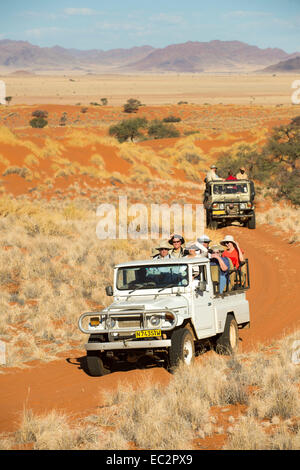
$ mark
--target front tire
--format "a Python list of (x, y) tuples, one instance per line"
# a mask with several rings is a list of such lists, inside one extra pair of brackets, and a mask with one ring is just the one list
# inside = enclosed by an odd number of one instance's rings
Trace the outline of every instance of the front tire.
[(237, 323), (233, 315), (229, 314), (227, 317), (224, 330), (216, 342), (216, 351), (218, 354), (231, 355), (238, 351), (238, 342), (239, 340)]
[(174, 331), (171, 338), (171, 346), (169, 352), (169, 361), (171, 369), (173, 369), (178, 366), (180, 362), (182, 362), (187, 365), (191, 365), (194, 360), (195, 354), (194, 339), (192, 333), (186, 328), (182, 328)]
[(256, 219), (255, 214), (254, 212), (252, 216), (248, 221), (248, 228), (251, 229), (255, 229), (256, 227)]
[(86, 365), (88, 374), (95, 377), (107, 375), (111, 371), (106, 367), (104, 367), (103, 361), (99, 355), (98, 355), (93, 351), (89, 351), (87, 352), (86, 361)]

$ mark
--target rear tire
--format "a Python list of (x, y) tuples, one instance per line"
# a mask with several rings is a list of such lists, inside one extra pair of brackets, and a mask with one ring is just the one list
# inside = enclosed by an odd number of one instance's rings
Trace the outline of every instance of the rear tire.
[(216, 352), (219, 354), (228, 355), (232, 355), (238, 351), (238, 342), (239, 340), (237, 323), (233, 315), (229, 314), (227, 317), (224, 330), (222, 334), (219, 337), (216, 342)]
[(248, 228), (251, 229), (255, 229), (256, 227), (256, 219), (255, 214), (254, 212), (252, 216), (248, 221)]
[(94, 352), (93, 351), (89, 352), (88, 350), (86, 358), (86, 362), (87, 370), (89, 375), (94, 377), (107, 375), (110, 371), (106, 366), (105, 368), (102, 360), (101, 357)]
[(169, 352), (169, 362), (171, 370), (175, 368), (182, 362), (187, 365), (191, 365), (194, 360), (195, 354), (194, 339), (192, 333), (186, 328), (181, 328), (174, 331), (171, 338), (171, 346)]

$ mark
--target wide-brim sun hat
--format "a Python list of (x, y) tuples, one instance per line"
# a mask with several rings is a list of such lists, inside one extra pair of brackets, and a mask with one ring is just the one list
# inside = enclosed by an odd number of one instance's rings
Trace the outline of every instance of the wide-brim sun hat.
[(217, 244), (212, 246), (211, 245), (210, 249), (212, 252), (223, 251), (221, 252), (225, 251), (225, 250), (224, 246), (220, 245), (221, 244)]
[(212, 164), (210, 168), (213, 169), (217, 169), (217, 166), (213, 164), (213, 166)]
[(181, 241), (182, 245), (185, 244), (185, 241), (182, 235), (174, 234), (168, 241), (169, 244), (173, 245), (173, 240), (175, 239), (179, 239)]
[(233, 236), (229, 235), (226, 235), (224, 239), (220, 242), (221, 245), (225, 245), (226, 243), (230, 242), (236, 245), (238, 243), (234, 240)]
[(174, 247), (170, 246), (171, 245), (167, 242), (169, 241), (162, 241), (159, 246), (155, 247), (156, 250), (165, 249), (171, 250)]

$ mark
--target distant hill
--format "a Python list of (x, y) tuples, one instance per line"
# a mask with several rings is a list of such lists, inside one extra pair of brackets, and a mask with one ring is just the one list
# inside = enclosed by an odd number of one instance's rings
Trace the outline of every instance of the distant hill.
[(49, 48), (36, 46), (26, 41), (14, 41), (6, 39), (0, 41), (0, 67), (10, 73), (19, 70), (30, 72), (53, 71), (58, 72), (68, 70), (90, 73), (104, 72), (108, 73), (145, 72), (233, 72), (254, 71), (258, 69), (263, 69), (280, 61), (284, 61), (295, 58), (300, 53), (288, 54), (283, 50), (275, 48), (262, 49), (239, 41), (224, 41), (216, 40), (208, 42), (190, 42), (170, 45), (164, 48), (156, 49), (149, 45), (124, 49), (115, 49), (104, 51), (100, 49), (86, 50), (68, 49), (58, 46)]
[(22, 69), (32, 72), (47, 70), (66, 70), (64, 69), (90, 71), (89, 69), (95, 69), (108, 67), (112, 68), (119, 67), (130, 62), (140, 60), (150, 53), (154, 49), (150, 46), (135, 47), (128, 49), (115, 49), (107, 51), (99, 50), (88, 50), (84, 51), (73, 49), (66, 49), (59, 46), (55, 46), (50, 48), (36, 46), (24, 41), (0, 40), (0, 66), (7, 68), (8, 73), (14, 70)]
[(299, 56), (285, 60), (273, 65), (263, 69), (259, 72), (266, 73), (282, 73), (295, 72), (300, 73), (300, 54)]
[(233, 72), (254, 70), (289, 58), (295, 54), (290, 55), (280, 49), (273, 48), (261, 49), (256, 46), (252, 46), (242, 42), (236, 41), (223, 41), (215, 40), (208, 42), (188, 42), (181, 44), (171, 45), (161, 49), (156, 49), (139, 61), (130, 64), (129, 68), (142, 71), (165, 71), (188, 72), (209, 72), (220, 71)]

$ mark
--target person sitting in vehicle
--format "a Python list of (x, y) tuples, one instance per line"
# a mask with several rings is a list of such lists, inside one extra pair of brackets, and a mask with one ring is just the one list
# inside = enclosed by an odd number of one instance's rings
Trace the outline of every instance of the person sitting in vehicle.
[(233, 236), (229, 235), (226, 235), (224, 239), (220, 242), (220, 244), (226, 247), (224, 253), (223, 251), (223, 256), (225, 256), (231, 259), (234, 267), (237, 269), (239, 269), (241, 262), (244, 262), (244, 257), (243, 252), (239, 246), (238, 242), (234, 240)]
[(248, 178), (248, 176), (244, 167), (241, 167), (239, 173), (237, 173), (236, 178), (238, 180), (247, 180)]
[(212, 253), (211, 254), (210, 265), (219, 267), (219, 288), (218, 290), (221, 295), (226, 289), (228, 282), (229, 273), (230, 269), (230, 264), (229, 259), (222, 254), (225, 250), (222, 245), (214, 245), (210, 248)]
[(184, 238), (180, 235), (176, 234), (172, 234), (170, 239), (168, 241), (169, 245), (173, 245), (173, 249), (171, 246), (170, 257), (173, 258), (180, 258), (185, 256), (183, 245), (185, 244), (185, 242)]
[(228, 170), (228, 175), (226, 179), (226, 181), (235, 181), (238, 179), (232, 174), (232, 170)]

